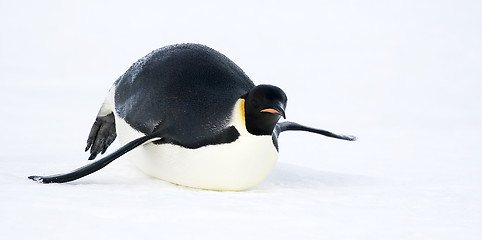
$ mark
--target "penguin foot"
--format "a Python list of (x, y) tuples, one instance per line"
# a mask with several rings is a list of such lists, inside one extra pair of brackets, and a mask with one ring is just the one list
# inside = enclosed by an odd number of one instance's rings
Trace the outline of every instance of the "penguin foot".
[(97, 117), (92, 127), (87, 141), (87, 145), (84, 151), (88, 151), (90, 149), (90, 154), (89, 160), (93, 160), (99, 153), (103, 154), (107, 149), (111, 143), (115, 140), (116, 136), (115, 122), (115, 118), (113, 112), (107, 115), (102, 117)]

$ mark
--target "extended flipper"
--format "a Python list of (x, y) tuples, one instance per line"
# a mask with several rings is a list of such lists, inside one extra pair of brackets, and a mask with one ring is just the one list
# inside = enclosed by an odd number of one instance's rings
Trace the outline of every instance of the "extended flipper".
[(80, 178), (90, 174), (97, 171), (101, 169), (122, 155), (152, 139), (159, 138), (157, 134), (154, 133), (149, 135), (141, 137), (130, 142), (125, 145), (116, 151), (105, 157), (92, 163), (77, 169), (69, 173), (47, 176), (29, 176), (28, 178), (41, 183), (58, 183), (69, 182)]
[(293, 130), (294, 131), (306, 131), (323, 135), (329, 137), (345, 140), (352, 141), (354, 141), (358, 139), (354, 136), (348, 135), (341, 135), (330, 132), (325, 130), (312, 128), (310, 127), (304, 126), (297, 123), (287, 121), (285, 122), (281, 122), (277, 124), (278, 131), (278, 135), (281, 132)]

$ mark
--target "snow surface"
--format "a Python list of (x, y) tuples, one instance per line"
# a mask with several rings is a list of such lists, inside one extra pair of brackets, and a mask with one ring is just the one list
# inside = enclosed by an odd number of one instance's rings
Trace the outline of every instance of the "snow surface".
[[(482, 87), (482, 1), (397, 0), (393, 1), (241, 1), (234, 3), (219, 1), (166, 2), (162, 1), (0, 1), (0, 100), (1, 104), (0, 145), (0, 236), (4, 239), (437, 239), (482, 239), (482, 102), (480, 98)], [(185, 188), (147, 177), (135, 169), (124, 157), (95, 174), (71, 183), (44, 185), (27, 180), (28, 175), (62, 173), (86, 164), (88, 155), (82, 151), (92, 122), (109, 87), (133, 62), (159, 47), (179, 42), (199, 42), (215, 48), (233, 60), (257, 83), (270, 83), (284, 88), (289, 98), (287, 114), (289, 120), (360, 137), (358, 142), (348, 142), (297, 132), (283, 134), (280, 138), (280, 159), (273, 173), (259, 186), (245, 192), (217, 192)], [(120, 147), (116, 142), (110, 150)]]

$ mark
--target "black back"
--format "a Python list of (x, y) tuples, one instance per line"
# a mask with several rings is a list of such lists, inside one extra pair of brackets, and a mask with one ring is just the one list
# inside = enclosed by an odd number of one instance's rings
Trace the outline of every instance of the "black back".
[(152, 52), (132, 65), (127, 72), (115, 82), (115, 101), (117, 114), (127, 122), (133, 128), (147, 135), (160, 130), (164, 137), (163, 142), (169, 142), (192, 148), (198, 147), (219, 141), (232, 142), (237, 132), (228, 126), (233, 108), (237, 100), (251, 90), (255, 85), (239, 67), (225, 56), (218, 52), (205, 46), (196, 44), (180, 44), (161, 48)]

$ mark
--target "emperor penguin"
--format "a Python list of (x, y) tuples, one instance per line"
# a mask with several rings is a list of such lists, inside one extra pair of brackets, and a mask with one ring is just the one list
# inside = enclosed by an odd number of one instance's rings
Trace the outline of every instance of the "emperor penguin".
[(249, 189), (263, 181), (272, 172), (278, 157), (278, 137), (281, 132), (291, 130), (307, 131), (331, 137), (352, 141), (357, 139), (353, 136), (341, 135), (287, 121), (279, 122), (279, 118), (286, 118), (285, 111), (288, 97), (280, 88), (270, 85), (255, 85), (247, 75), (233, 62), (224, 55), (209, 47), (198, 44), (176, 44), (155, 50), (133, 64), (120, 78), (115, 81), (100, 109), (88, 137), (86, 151), (90, 150), (90, 160), (103, 153), (117, 137), (123, 147), (103, 158), (69, 173), (49, 176), (29, 176), (30, 179), (44, 183), (59, 183), (72, 181), (99, 170), (125, 153), (139, 169), (148, 175), (176, 184), (199, 189), (239, 191)]

